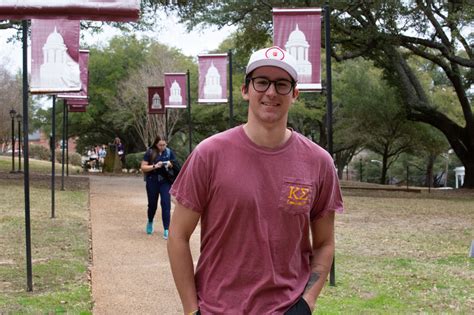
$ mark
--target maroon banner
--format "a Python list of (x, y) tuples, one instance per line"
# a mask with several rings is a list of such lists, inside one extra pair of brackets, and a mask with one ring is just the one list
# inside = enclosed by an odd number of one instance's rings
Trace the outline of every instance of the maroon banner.
[(57, 97), (60, 98), (66, 99), (70, 98), (87, 99), (88, 95), (88, 77), (89, 75), (88, 70), (89, 54), (89, 50), (79, 50), (79, 63), (80, 73), (81, 87), (81, 91), (76, 93), (70, 93), (58, 94)]
[(148, 113), (151, 114), (165, 114), (166, 112), (164, 104), (164, 87), (148, 87)]
[(202, 55), (198, 55), (199, 71), (199, 90), (198, 103), (223, 103), (227, 102), (227, 76), (228, 54), (204, 54)]
[(66, 102), (69, 106), (69, 104), (76, 105), (82, 105), (87, 106), (89, 104), (89, 100), (86, 98), (68, 98), (70, 99), (65, 99)]
[(165, 73), (164, 76), (165, 85), (164, 90), (164, 103), (166, 108), (187, 108), (187, 91), (186, 87), (187, 85), (187, 78), (186, 73)]
[(43, 18), (48, 18), (55, 19), (60, 18), (108, 21), (135, 21), (139, 19), (140, 0), (1, 0), (0, 5), (0, 20), (4, 19), (19, 20)]
[(65, 100), (68, 107), (68, 110), (71, 112), (86, 112), (86, 109), (88, 105), (88, 99), (81, 98), (79, 99), (70, 98)]
[(297, 87), (301, 90), (317, 91), (321, 90), (321, 66), (320, 62), (321, 44), (321, 14), (322, 10), (318, 8), (292, 9), (283, 9), (273, 8), (273, 15), (274, 35), (273, 39), (274, 45), (278, 46), (284, 49), (294, 57), (297, 61), (298, 81)]
[(31, 21), (32, 35), (32, 58), (30, 92), (35, 93), (52, 94), (64, 92), (79, 92), (81, 89), (81, 84), (79, 60), (79, 43), (80, 21), (60, 19), (56, 20), (43, 20), (35, 19)]
[(87, 111), (86, 107), (88, 106), (78, 105), (74, 105), (68, 104), (68, 111), (71, 112), (85, 112)]

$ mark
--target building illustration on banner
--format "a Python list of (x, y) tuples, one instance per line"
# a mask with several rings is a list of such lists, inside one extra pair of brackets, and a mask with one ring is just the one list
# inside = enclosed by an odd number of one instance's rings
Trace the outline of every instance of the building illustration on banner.
[(307, 40), (305, 35), (299, 28), (297, 23), (295, 29), (290, 33), (287, 41), (285, 45), (285, 50), (289, 53), (296, 59), (297, 63), (298, 81), (302, 83), (311, 82), (312, 78), (312, 65), (309, 59), (309, 50), (310, 46)]
[(172, 105), (182, 105), (182, 99), (183, 99), (181, 95), (181, 88), (176, 80), (175, 79), (171, 85), (170, 89), (169, 104)]
[(162, 108), (161, 99), (158, 93), (155, 93), (153, 96), (152, 100), (151, 109), (160, 109)]
[(55, 27), (53, 32), (49, 34), (45, 43), (42, 48), (43, 54), (43, 64), (40, 65), (40, 81), (41, 87), (51, 87), (68, 89), (69, 88), (81, 87), (80, 72), (79, 64), (73, 60), (67, 52), (67, 47), (64, 42), (64, 40), (60, 33), (58, 33), (56, 27)]
[(207, 99), (221, 99), (222, 97), (222, 87), (220, 82), (221, 78), (221, 77), (216, 67), (215, 67), (213, 62), (212, 61), (210, 66), (211, 67), (209, 67), (205, 77), (204, 92), (204, 98)]

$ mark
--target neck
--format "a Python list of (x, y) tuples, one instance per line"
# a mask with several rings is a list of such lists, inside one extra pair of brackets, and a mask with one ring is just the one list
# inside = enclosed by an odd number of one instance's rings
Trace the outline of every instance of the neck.
[(247, 122), (243, 127), (246, 134), (252, 142), (259, 146), (269, 148), (271, 149), (279, 147), (285, 143), (290, 139), (292, 132), (284, 126), (276, 126), (268, 127), (260, 125), (250, 124), (252, 123)]

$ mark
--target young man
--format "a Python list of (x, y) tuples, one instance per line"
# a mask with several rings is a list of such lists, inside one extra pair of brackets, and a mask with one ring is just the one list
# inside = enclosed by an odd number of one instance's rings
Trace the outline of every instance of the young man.
[[(175, 201), (175, 208), (170, 227), (168, 249), (173, 276), (186, 314), (311, 314), (329, 272), (334, 252), (334, 212), (342, 212), (342, 201), (336, 172), (331, 156), (320, 147), (303, 136), (287, 128), (288, 111), (298, 95), (296, 62), (293, 57), (277, 46), (256, 51), (251, 57), (247, 66), (245, 82), (241, 89), (242, 97), (249, 102), (248, 119), (247, 123), (213, 136), (201, 142), (186, 161), (171, 191)], [(195, 271), (188, 241), (201, 218), (201, 253)]]

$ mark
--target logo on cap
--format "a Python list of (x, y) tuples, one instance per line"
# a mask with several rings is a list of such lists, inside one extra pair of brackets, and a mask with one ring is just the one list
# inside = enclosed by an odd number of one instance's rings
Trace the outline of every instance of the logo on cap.
[(285, 54), (283, 50), (280, 48), (275, 46), (266, 50), (265, 55), (266, 58), (269, 59), (277, 59), (282, 60), (285, 58)]

